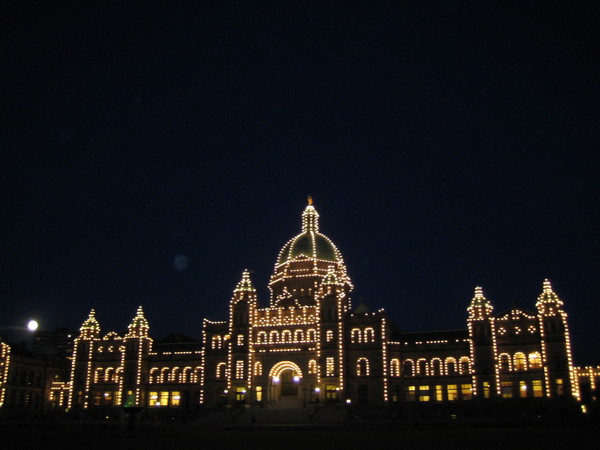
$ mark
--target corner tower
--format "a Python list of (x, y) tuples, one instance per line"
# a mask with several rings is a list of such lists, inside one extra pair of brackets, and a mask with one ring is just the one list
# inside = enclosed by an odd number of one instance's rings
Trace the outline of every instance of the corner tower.
[(341, 253), (330, 239), (319, 231), (319, 215), (315, 208), (311, 197), (309, 197), (307, 206), (302, 214), (302, 232), (287, 242), (279, 253), (275, 266), (275, 271), (271, 278), (269, 286), (271, 293), (271, 306), (311, 306), (316, 304), (315, 296), (323, 277), (332, 271), (345, 292), (349, 293), (353, 287), (347, 274)]

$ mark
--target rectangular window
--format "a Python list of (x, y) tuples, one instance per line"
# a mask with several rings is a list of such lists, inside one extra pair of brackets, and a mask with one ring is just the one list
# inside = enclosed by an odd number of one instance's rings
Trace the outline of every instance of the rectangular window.
[(425, 402), (430, 400), (429, 390), (429, 386), (427, 385), (423, 385), (419, 386), (419, 401)]
[(159, 400), (160, 406), (169, 406), (169, 394), (171, 394), (167, 391), (163, 391), (159, 393)]
[(527, 386), (527, 382), (522, 380), (523, 381), (519, 381), (519, 397), (522, 398), (526, 398), (527, 396), (528, 387)]
[(538, 398), (543, 397), (543, 389), (542, 380), (533, 380), (532, 383), (533, 396)]
[(409, 401), (415, 401), (415, 397), (416, 387), (414, 386), (408, 386), (407, 399)]
[(263, 401), (262, 400), (262, 388), (261, 386), (257, 386), (256, 389), (256, 400), (259, 402)]
[(242, 334), (238, 334), (237, 337), (237, 345), (239, 346), (243, 346), (244, 344), (244, 335)]
[(457, 385), (451, 384), (453, 385), (447, 385), (447, 395), (448, 401), (454, 401), (458, 400), (458, 390)]
[(330, 377), (334, 376), (335, 371), (334, 373), (335, 368), (334, 363), (334, 358), (332, 357), (327, 357), (326, 360), (326, 377)]
[(484, 398), (489, 399), (490, 397), (491, 390), (490, 387), (490, 383), (486, 381), (484, 381), (483, 384), (483, 390)]
[(556, 390), (557, 396), (564, 396), (564, 387), (563, 380), (561, 379), (556, 379)]
[(246, 389), (243, 387), (237, 387), (235, 391), (235, 398), (237, 402), (243, 402), (245, 399)]
[(502, 398), (512, 398), (513, 396), (513, 383), (509, 381), (506, 381), (501, 383), (501, 388)]
[(171, 394), (171, 406), (176, 407), (180, 406), (180, 404), (181, 396), (179, 391), (173, 391)]
[(155, 406), (157, 406), (158, 400), (158, 392), (154, 391), (150, 391), (152, 392), (149, 392), (149, 398), (148, 396), (149, 402), (148, 400), (148, 405), (152, 407)]
[(236, 363), (236, 379), (243, 379), (244, 377), (244, 361), (242, 360), (237, 360)]
[(463, 400), (471, 400), (472, 398), (472, 385), (470, 384), (461, 384), (461, 395)]
[(438, 402), (442, 402), (443, 400), (443, 386), (441, 385), (436, 385), (435, 388), (435, 400)]
[(333, 385), (326, 385), (326, 399), (331, 401), (336, 400), (337, 400), (338, 394), (337, 386)]

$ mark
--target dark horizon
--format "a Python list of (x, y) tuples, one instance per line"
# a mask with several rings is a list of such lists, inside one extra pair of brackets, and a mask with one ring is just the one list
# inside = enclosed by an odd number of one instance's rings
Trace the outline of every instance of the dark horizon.
[(300, 231), (300, 215), (310, 193), (321, 218), (321, 229), (340, 249), (355, 287), (354, 306), (362, 299), (373, 310), (383, 308), (402, 331), (464, 328), (474, 287), (481, 285), (496, 314), (513, 306), (533, 311), (545, 277), (550, 279), (569, 316), (575, 364), (600, 364), (600, 347), (595, 330), (600, 317), (598, 179), (600, 164), (598, 125), (598, 11), (590, 5), (533, 4), (497, 5), (450, 1), (441, 6), (349, 3), (317, 7), (261, 4), (249, 1), (188, 5), (105, 8), (12, 5), (4, 13), (3, 113), (1, 128), (3, 221), (0, 301), (4, 308), (0, 327), (21, 325), (34, 316), (44, 330), (65, 326), (76, 330), (94, 307), (103, 332), (125, 330), (141, 304), (156, 340), (176, 331), (199, 339), (203, 319), (225, 320), (232, 292), (244, 269), (251, 269), (262, 307), (268, 303), (267, 283), (280, 248)]

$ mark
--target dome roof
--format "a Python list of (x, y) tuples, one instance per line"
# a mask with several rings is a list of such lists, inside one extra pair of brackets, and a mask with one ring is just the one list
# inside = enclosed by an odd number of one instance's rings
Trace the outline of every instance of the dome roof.
[(312, 205), (311, 199), (309, 199), (309, 203), (302, 215), (302, 232), (287, 242), (282, 249), (279, 254), (276, 265), (282, 264), (286, 262), (302, 256), (335, 262), (342, 262), (342, 257), (340, 252), (329, 238), (318, 231), (318, 220), (319, 216), (316, 210)]

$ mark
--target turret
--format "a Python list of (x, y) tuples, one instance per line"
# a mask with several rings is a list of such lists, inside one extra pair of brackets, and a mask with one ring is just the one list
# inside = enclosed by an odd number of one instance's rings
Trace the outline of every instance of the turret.
[(80, 333), (74, 342), (73, 357), (71, 363), (71, 368), (69, 392), (68, 407), (69, 409), (75, 406), (80, 406), (87, 409), (90, 405), (91, 399), (91, 389), (94, 367), (94, 354), (96, 350), (96, 345), (100, 338), (100, 326), (95, 316), (95, 310), (91, 309), (88, 318), (84, 321), (80, 329)]
[(550, 397), (559, 397), (572, 395), (579, 400), (579, 389), (573, 367), (569, 332), (566, 313), (563, 309), (564, 304), (553, 290), (549, 279), (544, 279), (543, 289), (536, 302), (541, 340), (542, 355), (546, 385), (546, 395)]
[(137, 310), (136, 315), (128, 327), (128, 331), (124, 338), (125, 344), (125, 352), (123, 376), (123, 394), (121, 398), (124, 406), (142, 406), (145, 402), (144, 393), (142, 387), (143, 379), (143, 375), (146, 371), (147, 357), (151, 350), (152, 340), (149, 336), (149, 324), (144, 314), (142, 307), (140, 305)]
[(472, 370), (473, 371), (472, 380), (473, 388), (476, 396), (480, 398), (489, 398), (497, 393), (499, 382), (496, 364), (496, 345), (495, 338), (494, 321), (491, 315), (493, 307), (484, 295), (481, 287), (476, 287), (473, 298), (467, 310), (469, 314), (468, 321), (469, 336), (471, 340), (471, 347), (470, 347)]

